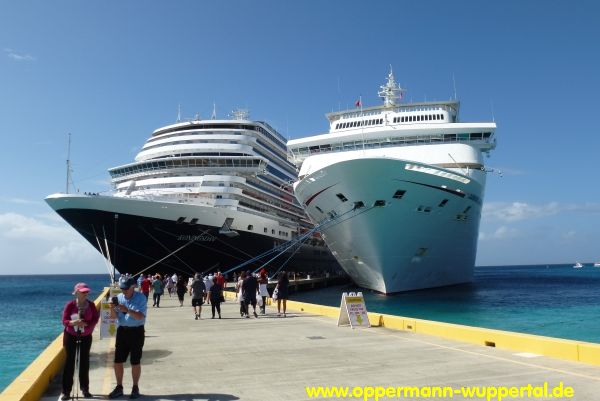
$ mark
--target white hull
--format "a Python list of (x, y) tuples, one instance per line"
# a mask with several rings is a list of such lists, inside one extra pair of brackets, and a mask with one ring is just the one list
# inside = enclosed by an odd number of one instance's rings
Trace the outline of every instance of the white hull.
[[(390, 293), (472, 282), (485, 178), (485, 172), (471, 171), (468, 175), (434, 166), (407, 160), (378, 157), (361, 157), (355, 153), (353, 158), (346, 154), (347, 160), (334, 162), (306, 175), (295, 186), (295, 193), (300, 202), (306, 205), (306, 212), (314, 223), (322, 223), (333, 215), (333, 222), (323, 225), (323, 238), (340, 264), (358, 285), (383, 293)], [(397, 191), (406, 191), (400, 198), (393, 198)], [(354, 209), (357, 202), (362, 202), (365, 206)], [(386, 206), (373, 206), (378, 201), (382, 201)]]
[[(118, 214), (125, 214), (145, 218), (159, 219), (166, 221), (176, 221), (180, 217), (187, 217), (184, 222), (188, 223), (193, 218), (197, 218), (199, 224), (216, 228), (221, 228), (227, 218), (233, 219), (230, 228), (241, 232), (248, 231), (248, 226), (265, 227), (269, 233), (264, 236), (271, 236), (275, 239), (287, 240), (287, 237), (278, 235), (282, 229), (292, 231), (287, 227), (281, 226), (277, 221), (232, 209), (182, 203), (164, 202), (154, 200), (109, 196), (91, 196), (76, 194), (53, 194), (46, 198), (47, 203), (57, 212), (63, 209), (75, 209), (108, 212)], [(274, 230), (277, 234), (269, 235)]]
[(491, 171), (484, 166), (483, 153), (487, 154), (496, 147), (495, 123), (463, 123), (458, 121), (459, 101), (448, 101), (398, 104), (405, 92), (396, 82), (391, 67), (386, 84), (380, 86), (378, 94), (384, 101), (382, 106), (363, 108), (360, 99), (356, 109), (329, 113), (329, 133), (288, 141), (288, 157), (300, 166), (299, 179), (294, 185), (295, 195), (313, 222), (319, 224), (323, 237), (340, 264), (358, 285), (384, 293), (390, 293), (457, 284), (472, 281), (486, 173)]

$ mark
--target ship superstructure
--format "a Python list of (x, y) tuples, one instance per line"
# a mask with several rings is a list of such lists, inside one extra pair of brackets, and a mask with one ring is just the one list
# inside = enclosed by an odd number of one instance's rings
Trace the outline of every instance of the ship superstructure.
[[(286, 140), (266, 122), (250, 120), (246, 111), (235, 111), (230, 119), (214, 119), (181, 121), (155, 130), (135, 158), (134, 162), (109, 169), (115, 193), (107, 195), (71, 194), (53, 194), (46, 199), (50, 206), (80, 233), (122, 273), (174, 272), (188, 274), (219, 269), (225, 271), (281, 244), (292, 241), (312, 227), (293, 195), (290, 184), (297, 178), (295, 166), (286, 160)], [(287, 269), (311, 270), (337, 266), (326, 247), (316, 239), (310, 239), (308, 243), (291, 247), (287, 255), (272, 264), (277, 266), (289, 258)], [(269, 257), (254, 261), (248, 268), (253, 269), (268, 261)]]

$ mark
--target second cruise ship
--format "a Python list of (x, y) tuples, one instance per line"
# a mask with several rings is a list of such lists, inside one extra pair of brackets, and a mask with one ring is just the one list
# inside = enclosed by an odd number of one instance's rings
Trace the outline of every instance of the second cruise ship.
[[(235, 111), (230, 119), (196, 119), (178, 122), (155, 130), (135, 158), (134, 162), (109, 169), (114, 190), (110, 195), (88, 194), (54, 194), (47, 197), (46, 202), (104, 256), (110, 265), (121, 273), (173, 273), (189, 275), (197, 272), (232, 271), (237, 267), (253, 270), (266, 265), (271, 275), (278, 269), (307, 271), (335, 269), (339, 267), (320, 238), (310, 235), (312, 227), (292, 193), (291, 184), (297, 177), (295, 166), (286, 159), (286, 140), (266, 122), (250, 120), (246, 111)], [(305, 237), (306, 241), (294, 241)]]
[(355, 109), (327, 114), (330, 133), (288, 141), (288, 158), (301, 167), (294, 191), (311, 220), (320, 227), (323, 238), (342, 267), (358, 285), (383, 293), (391, 293), (449, 285), (472, 281), (486, 176), (483, 156), (496, 147), (495, 122), (473, 123), (459, 122), (459, 101), (447, 101), (400, 104), (405, 91), (397, 84), (391, 69), (387, 81), (378, 93), (384, 105), (363, 109), (359, 99)]

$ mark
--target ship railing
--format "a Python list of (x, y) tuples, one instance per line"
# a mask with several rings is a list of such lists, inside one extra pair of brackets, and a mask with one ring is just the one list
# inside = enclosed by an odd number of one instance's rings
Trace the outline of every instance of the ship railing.
[[(219, 199), (207, 197), (190, 197), (185, 194), (163, 193), (155, 191), (143, 192), (138, 192), (132, 195), (127, 195), (128, 198), (145, 200), (154, 201), (167, 202), (171, 203), (203, 205), (205, 206), (218, 207), (218, 203), (223, 204), (220, 206), (236, 206), (230, 201), (228, 205), (223, 203), (223, 199)], [(226, 199), (226, 200), (238, 202), (237, 200), (233, 200)]]
[(316, 154), (368, 149), (405, 146), (414, 145), (461, 142), (461, 143), (470, 142), (480, 144), (483, 149), (488, 149), (494, 146), (493, 137), (490, 132), (488, 137), (483, 137), (483, 133), (465, 134), (444, 134), (380, 138), (363, 141), (363, 140), (341, 142), (330, 144), (306, 147), (295, 149), (290, 149), (288, 153), (288, 157), (292, 162), (297, 163), (302, 162), (305, 158)]
[(263, 157), (243, 157), (185, 157), (181, 158), (175, 157), (170, 159), (152, 160), (148, 160), (123, 167), (119, 167), (108, 170), (113, 180), (119, 179), (123, 177), (132, 177), (138, 174), (162, 172), (184, 172), (190, 170), (197, 172), (199, 170), (212, 172), (221, 170), (226, 171), (242, 171), (257, 172), (263, 170), (267, 164)]
[(285, 143), (286, 141), (286, 139), (274, 128), (271, 125), (264, 121), (259, 121), (261, 124), (265, 126), (275, 134), (278, 138), (279, 139)]
[(281, 225), (285, 227), (290, 227), (295, 228), (296, 226), (295, 221), (286, 216), (282, 216), (261, 211), (253, 208), (241, 202), (237, 210), (243, 211), (250, 214), (276, 221)]
[(460, 102), (453, 100), (448, 101), (441, 101), (401, 104), (392, 107), (380, 106), (367, 107), (360, 110), (354, 110), (338, 112), (328, 113), (327, 117), (331, 122), (339, 120), (355, 118), (373, 115), (382, 115), (387, 112), (393, 112), (397, 113), (408, 112), (435, 111), (446, 111), (453, 115), (457, 115), (460, 107)]

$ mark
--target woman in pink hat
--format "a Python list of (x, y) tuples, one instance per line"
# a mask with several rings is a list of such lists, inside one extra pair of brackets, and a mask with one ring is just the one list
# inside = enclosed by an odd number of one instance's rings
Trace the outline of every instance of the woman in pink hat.
[(77, 283), (74, 287), (73, 295), (75, 295), (75, 299), (67, 303), (64, 308), (62, 316), (63, 325), (65, 326), (63, 338), (63, 344), (66, 354), (66, 358), (63, 375), (61, 400), (69, 400), (73, 384), (73, 379), (76, 362), (76, 353), (78, 345), (79, 347), (79, 380), (82, 393), (85, 398), (91, 398), (92, 396), (89, 391), (89, 355), (92, 343), (92, 333), (99, 319), (99, 313), (94, 303), (86, 298), (91, 289), (84, 283)]

